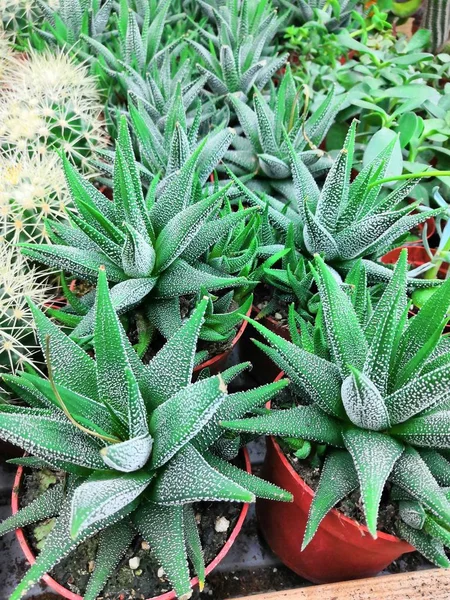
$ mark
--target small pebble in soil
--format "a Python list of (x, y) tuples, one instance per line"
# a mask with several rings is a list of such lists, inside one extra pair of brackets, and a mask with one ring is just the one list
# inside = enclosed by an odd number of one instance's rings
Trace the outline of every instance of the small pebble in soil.
[(200, 513), (196, 513), (195, 518), (195, 519), (198, 525), (199, 524), (201, 523), (201, 515)]
[(150, 548), (150, 546), (148, 542), (144, 541), (143, 542), (142, 540), (141, 545), (142, 550), (149, 550)]
[(91, 560), (88, 564), (88, 572), (91, 573), (92, 573), (95, 567), (95, 561)]
[(164, 568), (160, 567), (157, 572), (157, 576), (159, 579), (163, 579), (165, 576)]
[(225, 532), (229, 529), (230, 521), (224, 517), (220, 517), (216, 520), (215, 525), (215, 531), (219, 533)]
[(137, 570), (140, 564), (140, 558), (135, 556), (130, 559), (129, 560), (129, 566), (131, 570)]
[(141, 574), (142, 576), (142, 571), (143, 573), (142, 569), (139, 569), (135, 571), (135, 575), (139, 577)]
[(276, 320), (282, 320), (283, 318), (282, 314), (278, 312), (276, 312), (274, 316)]

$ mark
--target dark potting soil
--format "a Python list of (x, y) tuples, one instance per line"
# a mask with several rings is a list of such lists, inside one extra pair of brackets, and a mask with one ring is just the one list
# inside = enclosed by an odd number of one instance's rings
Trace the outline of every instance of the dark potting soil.
[[(265, 285), (260, 285), (255, 289), (254, 296), (254, 305), (259, 311), (264, 309), (271, 300), (273, 295), (270, 287)], [(287, 326), (288, 322), (288, 316), (289, 304), (280, 300), (278, 300), (275, 311), (271, 311), (270, 315), (279, 325)]]
[[(122, 600), (151, 598), (170, 591), (171, 587), (148, 545), (137, 535), (132, 544), (113, 575), (107, 583), (101, 597), (107, 600)], [(219, 553), (235, 526), (242, 508), (242, 504), (227, 502), (201, 502), (194, 505), (206, 566), (210, 563)], [(61, 561), (50, 573), (53, 578), (72, 592), (83, 595), (91, 573), (95, 565), (95, 557), (99, 538), (94, 536), (82, 544), (66, 558)], [(31, 502), (50, 486), (62, 480), (65, 474), (48, 471), (25, 470), (20, 498), (20, 505), (25, 506)], [(37, 554), (54, 523), (54, 519), (49, 519), (34, 525), (25, 527), (26, 536), (35, 554)], [(225, 518), (228, 523), (227, 531), (216, 531), (216, 523), (220, 518), (226, 526)], [(139, 557), (139, 567), (133, 571), (129, 565), (129, 559)], [(197, 597), (196, 591), (193, 597)]]

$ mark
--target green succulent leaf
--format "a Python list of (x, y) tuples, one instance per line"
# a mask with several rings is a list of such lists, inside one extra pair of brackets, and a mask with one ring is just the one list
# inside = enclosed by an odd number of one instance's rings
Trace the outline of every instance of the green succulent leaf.
[(256, 499), (253, 494), (209, 465), (203, 456), (190, 444), (186, 444), (158, 474), (148, 494), (148, 498), (153, 502), (166, 505), (182, 504), (204, 500), (215, 501), (225, 500), (243, 502), (252, 502)]
[(140, 470), (140, 472), (118, 474), (109, 472), (93, 474), (75, 490), (71, 504), (70, 535), (74, 539), (100, 521), (113, 515), (131, 503), (148, 487), (153, 475)]
[(327, 454), (322, 468), (320, 480), (311, 505), (302, 544), (302, 550), (305, 549), (314, 536), (322, 520), (337, 503), (357, 488), (359, 484), (358, 477), (350, 454), (342, 450), (331, 449)]
[(353, 459), (356, 471), (359, 479), (367, 526), (372, 536), (377, 538), (377, 523), (379, 506), (385, 483), (391, 472), (394, 465), (403, 452), (403, 444), (384, 434), (373, 431), (367, 431), (359, 429), (349, 429), (343, 433), (344, 442)]

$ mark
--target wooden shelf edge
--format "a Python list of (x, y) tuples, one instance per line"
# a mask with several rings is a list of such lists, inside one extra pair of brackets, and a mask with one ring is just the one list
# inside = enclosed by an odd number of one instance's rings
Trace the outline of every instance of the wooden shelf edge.
[(271, 592), (238, 598), (234, 600), (407, 600), (450, 600), (450, 570), (432, 568), (413, 572), (362, 579), (281, 591), (277, 592)]

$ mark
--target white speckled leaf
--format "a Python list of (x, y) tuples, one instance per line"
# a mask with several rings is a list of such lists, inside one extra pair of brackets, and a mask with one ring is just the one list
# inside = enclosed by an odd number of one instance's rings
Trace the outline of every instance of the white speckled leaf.
[(99, 544), (95, 560), (95, 567), (90, 578), (84, 595), (82, 600), (97, 600), (105, 584), (109, 577), (115, 570), (135, 536), (135, 530), (128, 521), (125, 519), (103, 530), (99, 536)]
[(109, 468), (123, 472), (131, 472), (136, 471), (144, 467), (150, 456), (153, 444), (153, 440), (151, 436), (147, 434), (132, 438), (123, 442), (107, 446), (101, 449), (101, 454), (105, 463)]
[(188, 599), (192, 593), (190, 585), (190, 578), (186, 552), (183, 521), (185, 508), (181, 505), (177, 506), (163, 506), (147, 502), (141, 506), (133, 516), (133, 521), (142, 536), (150, 545), (153, 553), (179, 598)]
[(386, 481), (390, 474), (394, 465), (403, 452), (403, 445), (391, 437), (377, 432), (358, 429), (350, 429), (342, 433), (347, 448), (352, 456), (356, 471), (359, 479), (367, 526), (372, 536), (377, 538), (377, 527), (378, 513), (381, 497)]
[(91, 476), (75, 490), (71, 504), (70, 535), (74, 539), (98, 522), (108, 518), (133, 502), (147, 487), (152, 479), (153, 475), (142, 471), (130, 473), (119, 474), (112, 472), (96, 473)]
[(190, 444), (186, 444), (167, 464), (164, 468), (160, 470), (148, 493), (148, 497), (151, 501), (161, 504), (171, 505), (182, 504), (204, 500), (214, 501), (227, 500), (242, 502), (253, 502), (255, 499), (254, 495), (210, 466), (200, 453)]
[(199, 381), (184, 388), (156, 408), (151, 415), (149, 429), (154, 439), (153, 449), (151, 459), (151, 465), (154, 470), (164, 464), (208, 423), (218, 408), (227, 397), (227, 389), (220, 377), (216, 376)]
[(379, 391), (371, 380), (365, 375), (356, 369), (350, 366), (351, 374), (343, 381), (342, 388), (342, 400), (347, 414), (352, 423), (363, 429), (378, 431), (389, 428), (390, 424), (388, 412), (382, 397)]

